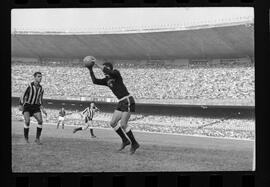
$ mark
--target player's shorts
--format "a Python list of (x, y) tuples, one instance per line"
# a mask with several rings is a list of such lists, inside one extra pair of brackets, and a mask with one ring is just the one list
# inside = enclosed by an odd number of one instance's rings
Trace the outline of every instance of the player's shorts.
[(65, 119), (65, 117), (59, 116), (58, 121), (62, 121), (62, 123)]
[(134, 96), (129, 96), (125, 98), (124, 99), (119, 101), (117, 106), (116, 109), (116, 110), (124, 112), (135, 112), (135, 101), (133, 97)]
[(24, 106), (22, 114), (24, 114), (24, 112), (29, 112), (30, 114), (30, 116), (32, 116), (36, 113), (41, 112), (40, 107), (40, 105), (32, 104), (34, 105), (28, 104), (26, 103)]
[(88, 121), (92, 121), (92, 118), (88, 117), (85, 117), (85, 123), (88, 123)]

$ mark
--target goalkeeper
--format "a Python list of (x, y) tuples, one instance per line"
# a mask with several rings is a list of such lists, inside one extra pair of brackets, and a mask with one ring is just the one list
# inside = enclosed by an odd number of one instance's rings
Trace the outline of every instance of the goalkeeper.
[[(103, 63), (102, 65), (97, 63), (95, 58), (91, 56), (88, 56), (84, 58), (85, 65), (88, 69), (93, 83), (99, 85), (106, 86), (112, 91), (119, 101), (117, 106), (114, 111), (112, 118), (110, 122), (110, 125), (120, 137), (122, 140), (122, 144), (119, 151), (123, 150), (125, 147), (131, 144), (130, 154), (134, 154), (136, 150), (140, 145), (136, 140), (134, 136), (130, 126), (128, 126), (128, 122), (130, 118), (131, 112), (135, 112), (135, 101), (132, 95), (128, 91), (124, 83), (121, 75), (119, 71), (113, 68), (113, 65), (109, 62)], [(101, 79), (97, 79), (94, 74), (93, 69), (94, 64), (105, 74), (105, 78)], [(120, 124), (118, 123), (120, 120)]]

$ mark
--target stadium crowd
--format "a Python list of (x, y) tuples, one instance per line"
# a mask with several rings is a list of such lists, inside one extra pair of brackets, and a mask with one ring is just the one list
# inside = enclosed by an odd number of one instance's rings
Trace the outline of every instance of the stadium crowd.
[[(148, 115), (136, 114), (131, 116), (130, 126), (135, 130), (150, 132), (173, 133), (179, 134), (196, 135), (202, 135), (218, 137), (226, 137), (242, 139), (255, 139), (255, 119), (228, 119), (218, 123), (213, 123), (220, 120), (216, 118), (190, 117), (167, 116), (153, 115)], [(94, 119), (94, 128), (107, 128), (111, 129), (109, 122), (112, 116), (112, 113), (107, 113), (99, 112)], [(66, 125), (79, 125), (83, 124), (83, 120), (80, 116), (76, 111), (67, 110), (68, 113), (72, 112), (73, 114), (66, 117)], [(52, 123), (56, 126), (58, 118), (58, 114), (59, 110), (53, 109), (46, 109), (48, 114), (48, 118), (44, 117), (44, 121), (47, 123)], [(21, 113), (18, 108), (13, 106), (12, 109), (12, 119), (19, 120), (23, 120), (23, 117)], [(34, 117), (32, 120), (35, 121)]]
[[(137, 64), (119, 64), (115, 66), (120, 71), (129, 91), (137, 98), (142, 99), (155, 99), (164, 100), (168, 99), (187, 100), (216, 100), (220, 101), (225, 100), (243, 100), (248, 103), (254, 102), (255, 90), (254, 84), (255, 80), (254, 71), (254, 65), (239, 65), (235, 64), (221, 65), (192, 65), (180, 67), (179, 66), (164, 64), (151, 64), (147, 65)], [(89, 97), (115, 98), (111, 92), (106, 91), (106, 87), (99, 86), (92, 84), (89, 74), (87, 69), (75, 64), (40, 64), (12, 62), (12, 94), (21, 94), (28, 82), (32, 80), (32, 72), (39, 71), (43, 73), (43, 77), (42, 84), (45, 89), (45, 96), (56, 97), (54, 96), (75, 97)], [(97, 77), (102, 78), (102, 73), (94, 68)]]

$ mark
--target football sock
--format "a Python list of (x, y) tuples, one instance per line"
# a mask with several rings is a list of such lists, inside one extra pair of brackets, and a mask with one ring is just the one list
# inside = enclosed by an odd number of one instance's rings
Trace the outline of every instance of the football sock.
[(90, 129), (90, 133), (93, 137), (94, 136), (93, 129)]
[(75, 131), (82, 130), (82, 127), (79, 127), (74, 129), (77, 130)]
[(129, 132), (126, 132), (127, 135), (131, 141), (132, 144), (136, 144), (137, 142), (135, 139), (133, 134), (131, 130), (127, 131)]
[(25, 139), (28, 139), (29, 129), (30, 128), (24, 128), (24, 135)]
[(120, 136), (123, 142), (129, 141), (126, 136), (124, 132), (120, 126), (121, 125), (116, 125), (118, 126), (114, 127), (115, 132)]
[(37, 127), (36, 135), (36, 139), (39, 139), (41, 134), (42, 129), (43, 128)]

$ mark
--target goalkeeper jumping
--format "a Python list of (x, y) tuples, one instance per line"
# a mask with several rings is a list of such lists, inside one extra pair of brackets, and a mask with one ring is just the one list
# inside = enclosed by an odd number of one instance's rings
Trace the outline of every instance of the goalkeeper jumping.
[[(103, 65), (97, 63), (95, 57), (88, 56), (84, 58), (85, 67), (86, 66), (90, 72), (90, 75), (93, 83), (98, 85), (107, 86), (112, 91), (119, 101), (117, 106), (114, 111), (111, 121), (110, 120), (110, 125), (120, 137), (122, 140), (122, 144), (119, 151), (123, 150), (125, 147), (131, 144), (130, 154), (134, 154), (136, 150), (140, 145), (136, 140), (134, 136), (130, 126), (127, 125), (131, 115), (131, 112), (135, 112), (135, 101), (132, 95), (131, 96), (123, 82), (122, 76), (118, 70), (114, 69), (112, 64), (108, 62), (101, 64)], [(105, 76), (105, 78), (101, 79), (97, 79), (94, 74), (93, 69), (94, 64), (101, 69)]]

